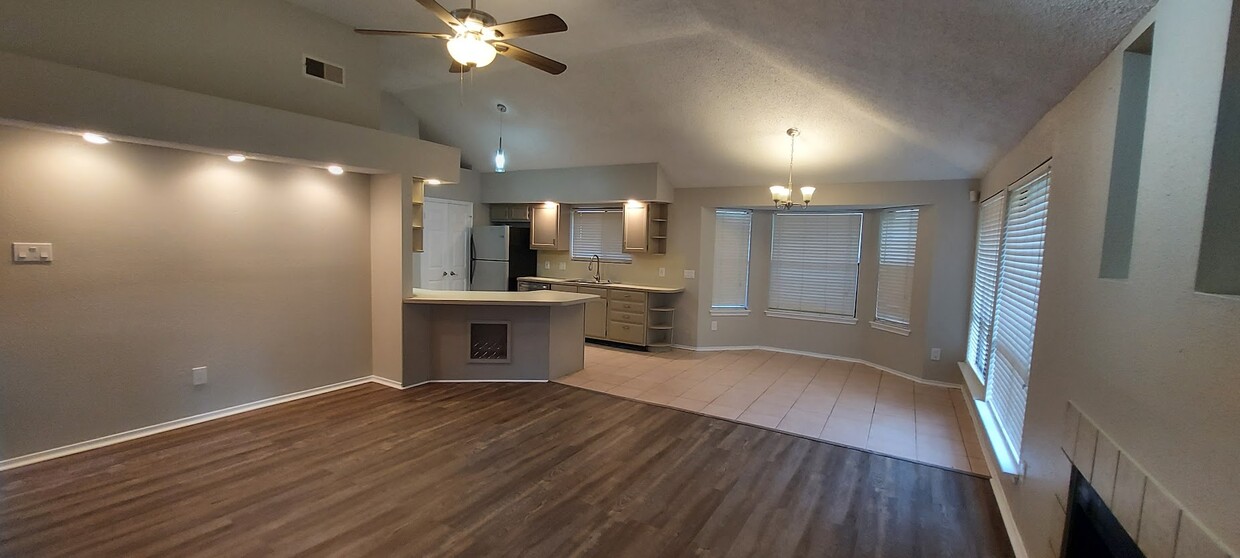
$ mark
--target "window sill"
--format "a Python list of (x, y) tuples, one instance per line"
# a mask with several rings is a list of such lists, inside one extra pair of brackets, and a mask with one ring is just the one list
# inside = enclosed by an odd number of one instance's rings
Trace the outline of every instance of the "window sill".
[(710, 315), (714, 317), (740, 317), (749, 316), (751, 312), (747, 309), (717, 309), (711, 308)]
[(962, 374), (967, 392), (974, 400), (981, 401), (985, 399), (985, 386), (982, 382), (981, 377), (974, 368), (970, 362), (957, 362), (958, 366)]
[(911, 332), (910, 328), (907, 326), (888, 322), (878, 321), (870, 321), (871, 328), (904, 336), (909, 336)]
[(998, 421), (987, 403), (978, 399), (975, 403), (975, 408), (982, 423), (987, 440), (990, 444), (996, 459), (996, 464), (1002, 473), (1010, 475), (1020, 475), (1020, 466), (1018, 457), (1012, 453), (1007, 444), (1000, 429)]
[(840, 316), (824, 314), (778, 310), (766, 310), (765, 315), (769, 317), (793, 319), (850, 325), (855, 325), (859, 321), (854, 317)]

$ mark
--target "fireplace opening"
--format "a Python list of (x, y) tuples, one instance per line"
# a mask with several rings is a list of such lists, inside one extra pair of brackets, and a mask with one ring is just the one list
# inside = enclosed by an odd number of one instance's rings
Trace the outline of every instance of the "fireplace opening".
[(1086, 478), (1073, 466), (1067, 506), (1067, 514), (1061, 556), (1065, 558), (1145, 558), (1143, 553)]

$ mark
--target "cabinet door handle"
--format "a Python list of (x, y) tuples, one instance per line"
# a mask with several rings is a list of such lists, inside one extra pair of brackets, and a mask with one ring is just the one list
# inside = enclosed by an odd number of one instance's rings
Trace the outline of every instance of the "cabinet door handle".
[(457, 274), (453, 271), (454, 272), (450, 272), (451, 277), (452, 276), (456, 276)]
[(448, 276), (448, 272), (444, 271), (446, 272), (443, 272), (443, 276)]

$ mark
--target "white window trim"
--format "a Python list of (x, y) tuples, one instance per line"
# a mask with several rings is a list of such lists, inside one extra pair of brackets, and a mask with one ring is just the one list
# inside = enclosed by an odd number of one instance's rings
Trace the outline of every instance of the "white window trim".
[[(569, 230), (569, 251), (570, 261), (574, 261), (591, 262), (595, 258), (586, 256), (577, 256), (573, 254), (573, 243), (575, 239), (575, 225), (576, 214), (578, 210), (601, 210), (614, 211), (618, 209), (623, 218), (623, 206), (578, 206), (570, 208)], [(602, 263), (617, 264), (631, 264), (633, 258), (623, 259), (599, 255), (599, 261)], [(623, 240), (621, 240), (622, 244), (623, 250)]]
[(857, 317), (848, 316), (807, 312), (800, 312), (792, 311), (767, 309), (764, 314), (769, 317), (831, 323), (850, 325), (856, 325), (858, 321)]
[(746, 244), (744, 294), (745, 304), (741, 306), (716, 306), (712, 303), (710, 310), (712, 316), (750, 316), (749, 296), (752, 262), (752, 224), (753, 212), (749, 210), (734, 210), (726, 208), (716, 208), (715, 213), (717, 225), (718, 221), (718, 213), (723, 212), (745, 213), (748, 217), (750, 231), (748, 240)]
[[(865, 213), (861, 211), (829, 211), (827, 212), (809, 212), (800, 214), (841, 215), (856, 215), (860, 217), (861, 222), (858, 228), (858, 247), (857, 262), (854, 268), (855, 277), (853, 295), (853, 305), (852, 314), (847, 315), (789, 310), (770, 307), (768, 297), (768, 307), (765, 311), (766, 316), (773, 317), (855, 325), (858, 321), (858, 308), (860, 293), (860, 273), (864, 243)], [(770, 256), (772, 269), (775, 250), (776, 235), (775, 230), (778, 224), (778, 218), (782, 213), (797, 214), (786, 212), (776, 212), (772, 218), (771, 227), (772, 231)], [(768, 294), (773, 287), (775, 281), (771, 280), (768, 286)], [(768, 275), (768, 281), (773, 272)]]
[(1002, 429), (989, 404), (984, 401), (974, 400), (974, 406), (996, 459), (996, 464), (1001, 472), (1010, 475), (1020, 475), (1020, 462), (1018, 458), (1013, 452)]
[(871, 327), (875, 329), (900, 335), (907, 336), (911, 335), (911, 329), (909, 325), (896, 323), (883, 320), (875, 320), (870, 322)]

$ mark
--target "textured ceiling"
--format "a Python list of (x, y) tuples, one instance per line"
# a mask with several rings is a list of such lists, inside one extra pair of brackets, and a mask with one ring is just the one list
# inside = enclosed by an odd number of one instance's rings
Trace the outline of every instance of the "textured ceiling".
[[(509, 106), (503, 130), (510, 170), (659, 161), (676, 187), (763, 185), (780, 182), (787, 171), (787, 127), (800, 127), (797, 152), (797, 183), (826, 183), (976, 178), (1097, 65), (1155, 0), (750, 0), (481, 0), (477, 7), (504, 21), (552, 12), (568, 21), (567, 33), (513, 40), (516, 44), (567, 63), (569, 71), (555, 77), (500, 57), (494, 64), (461, 79), (447, 72), (449, 59), (441, 41), (381, 37), (385, 89), (401, 98), (420, 117), (423, 138), (461, 147), (463, 164), (488, 172), (498, 136), (497, 101)], [(292, 0), (350, 25), (441, 31), (446, 27), (411, 0)], [(465, 4), (458, 0), (444, 2), (449, 10)]]

